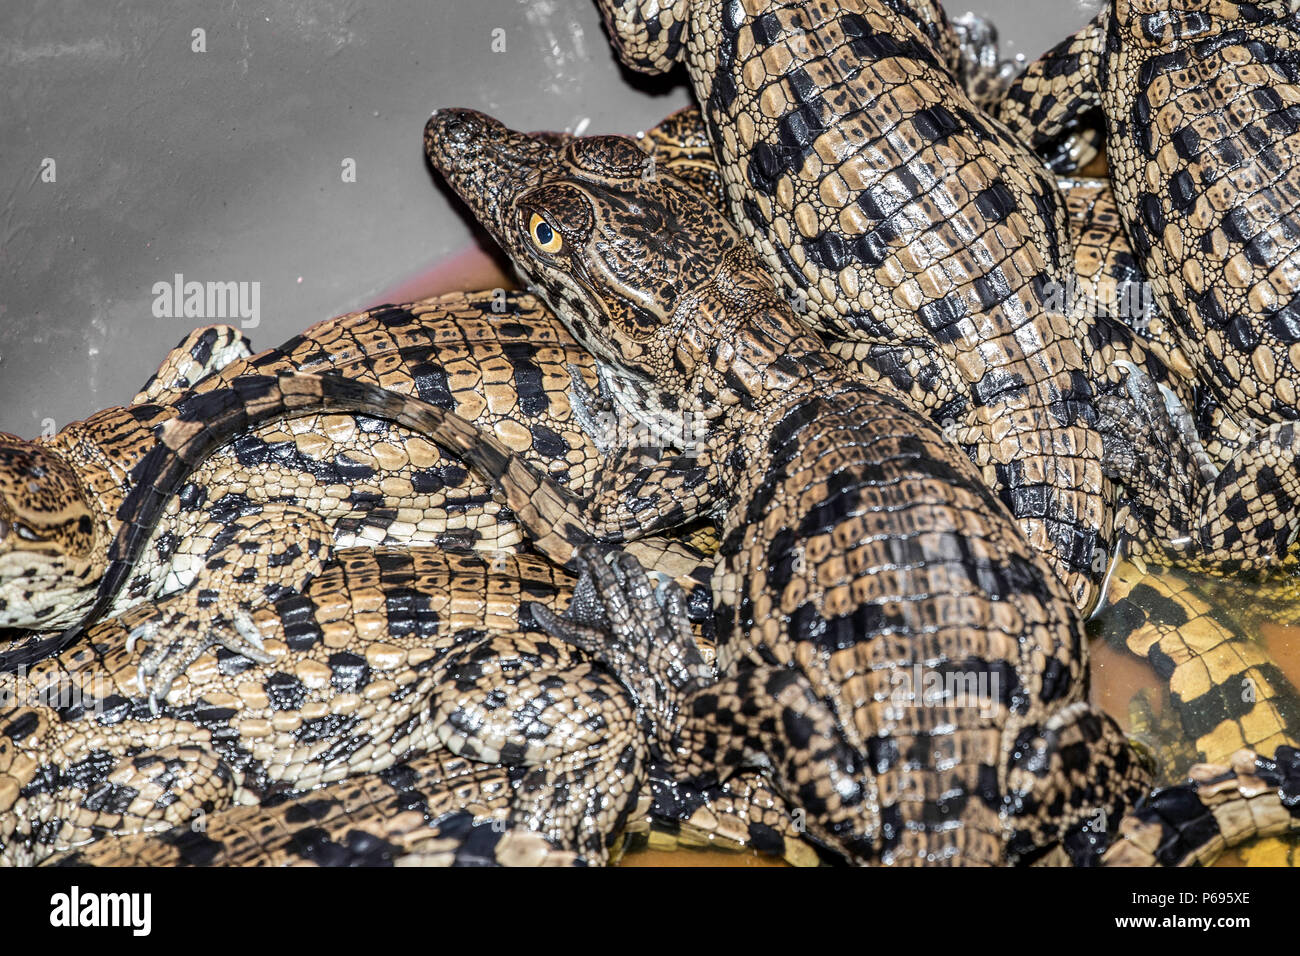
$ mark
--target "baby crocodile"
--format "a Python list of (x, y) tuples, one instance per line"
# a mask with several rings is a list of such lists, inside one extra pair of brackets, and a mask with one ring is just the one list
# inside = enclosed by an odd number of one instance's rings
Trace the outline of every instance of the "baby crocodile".
[[(597, 384), (591, 359), (533, 297), (503, 292), (447, 296), (406, 306), (387, 306), (322, 322), (284, 345), (252, 356), (234, 330), (215, 328), (193, 332), (130, 406), (106, 410), (34, 443), (0, 435), (0, 624), (44, 630), (82, 627), (100, 613), (115, 614), (158, 595), (190, 595), (141, 625), (140, 636), (157, 642), (144, 665), (159, 696), (209, 640), (194, 623), (205, 621), (214, 639), (257, 656), (257, 633), (246, 626), (251, 608), (266, 600), (268, 588), (298, 588), (327, 561), (332, 546), (449, 542), (499, 548), (520, 542), (518, 523), (462, 458), (354, 403), (358, 415), (299, 408), (291, 421), (260, 422), (285, 417), (267, 406), (250, 420), (232, 389), (241, 377), (296, 371), (325, 372), (416, 397), (469, 418), (558, 481), (580, 490), (588, 484), (600, 454), (596, 446), (573, 421), (567, 390), (575, 373)], [(198, 427), (210, 455), (187, 462), (193, 473), (180, 478), (165, 446), (169, 434), (185, 440)], [(34, 659), (52, 646), (48, 641), (0, 655), (9, 668)]]
[(682, 592), (667, 585), (662, 601), (634, 558), (620, 555), (612, 565), (591, 546), (578, 554), (584, 577), (564, 621), (538, 608), (541, 623), (604, 660), (625, 679), (653, 727), (659, 756), (685, 780), (714, 781), (747, 764), (768, 767), (778, 789), (807, 813), (810, 835), (856, 862), (1029, 862), (1060, 846), (1074, 862), (1094, 862), (1118, 835), (1113, 854), (1152, 850), (1161, 863), (1205, 854), (1245, 831), (1233, 817), (1220, 828), (1206, 808), (1219, 799), (1267, 807), (1269, 825), (1290, 826), (1282, 798), (1297, 789), (1296, 752), (1281, 747), (1277, 763), (1243, 756), (1225, 776), (1153, 796), (1145, 811), (1123, 816), (1150, 789), (1147, 773), (1113, 722), (1086, 703), (1086, 655), (1081, 619), (1059, 581), (1044, 567), (973, 466), (890, 385), (867, 385), (828, 350), (794, 312), (729, 222), (701, 196), (654, 166), (632, 140), (612, 136), (570, 141), (516, 133), (472, 110), (442, 110), (426, 126), (426, 148), (433, 163), (601, 364), (620, 404), (642, 414), (671, 407), (695, 439), (657, 464), (623, 468), (615, 461), (587, 502), (556, 494), (563, 511), (541, 517), (535, 535), (563, 527), (619, 537), (712, 513), (723, 538), (713, 582), (718, 628), (717, 676), (693, 650)]
[[(1220, 601), (1211, 613), (1201, 592), (1205, 582), (1192, 583), (1175, 574), (1144, 581), (1134, 577), (1132, 565), (1122, 565), (1107, 574), (1106, 604), (1099, 624), (1108, 640), (1150, 662), (1168, 686), (1173, 706), (1203, 759), (1219, 764), (1243, 746), (1268, 754), (1280, 745), (1300, 743), (1300, 694), (1250, 637), (1231, 602)], [(1126, 239), (1109, 185), (1101, 180), (1064, 177), (1059, 182), (1068, 215), (1077, 280), (1066, 294), (1079, 303), (1093, 386), (1101, 396), (1123, 392), (1129, 368), (1150, 377), (1179, 408), (1205, 410), (1194, 386), (1194, 375), (1157, 308), (1148, 300), (1144, 279)], [(697, 107), (677, 111), (638, 140), (659, 166), (700, 191), (719, 208), (725, 208), (724, 187)], [(1135, 540), (1149, 540), (1148, 509), (1124, 495), (1117, 503), (1114, 526)]]
[[(1110, 414), (1117, 420), (1151, 418), (1152, 436), (1126, 435), (1116, 443), (1116, 474), (1159, 507), (1174, 512), (1165, 523), (1177, 550), (1238, 567), (1258, 567), (1283, 556), (1300, 531), (1300, 478), (1295, 467), (1294, 423), (1300, 416), (1300, 281), (1297, 277), (1300, 196), (1292, 179), (1300, 165), (1296, 133), (1300, 128), (1298, 30), (1291, 4), (1282, 0), (1242, 3), (1201, 0), (1111, 0), (1093, 22), (1033, 64), (1011, 88), (1001, 115), (1032, 144), (1045, 143), (1088, 112), (1100, 111), (1106, 123), (1108, 155), (1117, 202), (1139, 262), (1184, 356), (1221, 410), (1249, 429), (1241, 454), (1221, 472), (1199, 461), (1204, 451), (1192, 433), (1166, 425), (1150, 388), (1136, 389), (1131, 402)], [(1200, 521), (1205, 508), (1225, 514), (1224, 521)]]
[(1033, 547), (1047, 553), (1080, 607), (1091, 606), (1112, 543), (1099, 435), (1091, 428), (1093, 395), (1073, 323), (1056, 300), (1070, 277), (1071, 251), (1055, 179), (1030, 150), (973, 103), (953, 73), (955, 38), (937, 3), (873, 0), (682, 0), (668, 6), (653, 0), (598, 0), (614, 43), (628, 67), (656, 73), (684, 61), (721, 166), (731, 216), (834, 352), (876, 378), (891, 381), (964, 447), (1020, 523)]
[(333, 563), (298, 593), (286, 593), (253, 612), (264, 634), (265, 663), (223, 650), (203, 656), (155, 707), (137, 684), (127, 634), (148, 606), (93, 627), (85, 642), (37, 665), (24, 675), (3, 675), (6, 706), (0, 713), (0, 860), (28, 865), (103, 836), (187, 826), (201, 831), (208, 816), (237, 804), (264, 801), (358, 774), (378, 773), (433, 749), (508, 769), (512, 828), (532, 828), (597, 862), (634, 805), (644, 772), (644, 744), (625, 694), (614, 679), (564, 646), (528, 633), (532, 619), (517, 612), (521, 597), (546, 605), (569, 593), (568, 578), (538, 558), (422, 549), (342, 549)]
[(390, 862), (441, 847), (441, 862), (602, 861), (617, 831), (655, 814), (654, 827), (678, 829), (700, 840), (755, 846), (807, 861), (790, 813), (753, 775), (719, 788), (681, 792), (673, 803), (651, 793), (630, 702), (617, 682), (570, 650), (544, 639), (528, 606), (562, 607), (570, 598), (572, 578), (533, 555), (417, 548), (341, 549), (335, 562), (298, 594), (286, 594), (255, 612), (271, 661), (261, 665), (224, 649), (201, 656), (165, 701), (153, 708), (136, 680), (127, 635), (147, 606), (91, 628), (87, 641), (0, 683), (7, 704), (0, 715), (0, 863), (30, 864), (79, 846), (69, 861), (103, 866), (115, 862), (244, 865), (256, 862)]

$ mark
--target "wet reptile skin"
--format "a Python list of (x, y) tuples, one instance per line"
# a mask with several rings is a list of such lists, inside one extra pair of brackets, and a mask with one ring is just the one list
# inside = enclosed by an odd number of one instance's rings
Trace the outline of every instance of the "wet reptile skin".
[[(1218, 0), (1113, 0), (1094, 22), (1050, 52), (1012, 87), (1001, 115), (1031, 143), (1043, 143), (1089, 111), (1100, 111), (1107, 126), (1107, 149), (1120, 214), (1173, 335), (1208, 396), (1201, 419), (1237, 420), (1219, 431), (1242, 444), (1236, 459), (1204, 479), (1179, 476), (1180, 459), (1202, 450), (1194, 438), (1155, 437), (1155, 445), (1173, 444), (1174, 465), (1119, 475), (1172, 508), (1179, 547), (1243, 567), (1257, 567), (1283, 556), (1300, 529), (1300, 482), (1294, 466), (1294, 422), (1300, 413), (1295, 390), (1300, 383), (1300, 291), (1295, 266), (1300, 233), (1294, 223), (1300, 197), (1294, 180), (1300, 111), (1300, 32), (1290, 4), (1276, 0), (1240, 4)], [(1196, 516), (1208, 509), (1234, 518), (1197, 527)], [(1221, 435), (1206, 434), (1205, 441), (1216, 445)]]
[[(302, 591), (258, 609), (272, 662), (256, 664), (224, 650), (201, 657), (154, 714), (138, 686), (125, 635), (144, 608), (94, 627), (84, 643), (36, 666), (23, 680), (6, 674), (7, 700), (27, 702), (47, 688), (84, 690), (81, 702), (56, 706), (8, 706), (0, 717), (0, 860), (25, 865), (106, 835), (191, 826), (201, 816), (358, 774), (378, 773), (436, 748), (493, 766), (482, 769), (505, 788), (491, 808), (514, 828), (541, 827), (550, 840), (599, 862), (614, 831), (633, 807), (645, 753), (630, 705), (617, 682), (562, 645), (532, 636), (517, 612), (520, 597), (547, 604), (568, 594), (568, 577), (537, 558), (422, 549), (347, 549)], [(478, 843), (493, 845), (489, 813)]]
[(834, 350), (875, 377), (889, 379), (958, 440), (1018, 519), (1033, 547), (1048, 553), (1080, 607), (1090, 605), (1111, 544), (1100, 438), (1091, 428), (1092, 400), (1082, 348), (1069, 317), (1051, 302), (1051, 290), (1068, 282), (1071, 258), (1063, 211), (1053, 177), (1031, 151), (975, 105), (955, 77), (939, 38), (957, 43), (936, 4), (757, 0), (598, 0), (614, 43), (627, 66), (654, 73), (684, 61), (722, 169), (731, 217)]
[[(1220, 601), (1213, 611), (1198, 587), (1174, 573), (1139, 584), (1128, 565), (1106, 577), (1107, 608), (1098, 625), (1108, 641), (1148, 661), (1167, 684), (1171, 706), (1200, 760), (1221, 763), (1242, 746), (1270, 755), (1279, 745), (1300, 745), (1300, 693), (1251, 638), (1247, 622), (1234, 610), (1236, 600)], [(1142, 276), (1124, 231), (1109, 183), (1103, 180), (1065, 177), (1059, 181), (1068, 216), (1078, 287), (1070, 293), (1082, 304), (1081, 318), (1094, 388), (1102, 396), (1122, 391), (1129, 367), (1140, 370), (1172, 394), (1186, 408), (1205, 408), (1196, 396), (1194, 375), (1157, 308), (1143, 309)], [(670, 116), (638, 141), (660, 168), (686, 181), (720, 208), (725, 208), (724, 187), (698, 108), (689, 107)], [(1136, 541), (1150, 542), (1158, 522), (1142, 504), (1122, 495), (1115, 511), (1116, 528)]]
[(79, 848), (63, 861), (90, 865), (310, 863), (602, 863), (617, 831), (649, 814), (700, 839), (733, 846), (753, 845), (808, 863), (787, 808), (752, 775), (722, 788), (678, 793), (675, 803), (649, 791), (643, 739), (622, 686), (583, 656), (537, 630), (529, 606), (561, 607), (569, 600), (572, 578), (540, 558), (501, 552), (347, 548), (299, 594), (288, 594), (256, 611), (272, 661), (262, 665), (223, 649), (201, 655), (155, 712), (139, 686), (127, 632), (151, 610), (144, 605), (92, 628), (85, 643), (0, 682), (7, 704), (0, 712), (0, 862), (27, 865)]
[[(512, 514), (461, 457), (396, 423), (363, 414), (311, 414), (307, 408), (291, 419), (253, 426), (219, 399), (240, 376), (266, 376), (289, 371), (324, 372), (419, 399), (466, 417), (566, 486), (582, 490), (589, 482), (600, 452), (573, 420), (568, 395), (572, 368), (596, 385), (592, 361), (554, 317), (530, 296), (505, 291), (449, 295), (405, 306), (389, 306), (323, 321), (285, 344), (250, 357), (237, 332), (223, 327), (197, 330), (173, 353), (131, 406), (109, 409), (32, 443), (4, 435), (0, 447), (0, 530), (0, 619), (6, 624), (43, 630), (74, 625), (92, 612), (114, 614), (160, 594), (190, 596), (145, 624), (140, 637), (156, 646), (144, 665), (160, 695), (210, 639), (195, 633), (194, 621), (207, 621), (216, 640), (257, 653), (236, 626), (273, 586), (299, 588), (328, 561), (331, 548), (355, 545), (450, 543), (491, 548), (516, 545), (522, 538)], [(211, 433), (217, 413), (227, 413), (225, 439), (182, 480), (169, 472), (158, 434), (187, 417)], [(26, 648), (9, 654), (10, 666), (36, 652)]]
[[(618, 402), (634, 414), (664, 407), (710, 423), (696, 447), (627, 473), (612, 466), (589, 501), (571, 500), (529, 533), (553, 536), (550, 525), (625, 535), (686, 520), (695, 509), (716, 515), (723, 540), (713, 581), (719, 638), (716, 673), (694, 653), (681, 592), (668, 586), (662, 600), (633, 558), (584, 549), (577, 556), (589, 584), (562, 619), (538, 609), (544, 627), (598, 656), (623, 677), (655, 731), (659, 754), (687, 781), (711, 781), (749, 763), (767, 766), (777, 789), (808, 814), (809, 835), (856, 862), (989, 864), (1043, 860), (1055, 852), (1077, 862), (1176, 862), (1208, 856), (1253, 832), (1234, 814), (1251, 800), (1266, 831), (1292, 825), (1280, 798), (1295, 788), (1295, 750), (1280, 748), (1281, 767), (1248, 754), (1192, 783), (1158, 793), (1125, 816), (1148, 789), (1148, 776), (1113, 723), (1085, 703), (1086, 663), (1081, 619), (1061, 585), (1036, 556), (974, 468), (894, 388), (863, 383), (794, 314), (751, 251), (717, 209), (652, 163), (631, 141), (611, 136), (566, 142), (517, 134), (473, 110), (442, 110), (426, 126), (426, 147), (433, 163), (605, 369)], [(923, 702), (892, 679), (916, 663), (984, 686), (983, 707), (954, 696)]]

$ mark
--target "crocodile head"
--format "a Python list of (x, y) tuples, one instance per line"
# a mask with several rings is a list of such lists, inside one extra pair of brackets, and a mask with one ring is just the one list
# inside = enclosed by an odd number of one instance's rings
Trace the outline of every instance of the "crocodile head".
[(425, 145), (432, 163), (512, 259), (520, 271), (601, 365), (616, 400), (635, 418), (681, 419), (684, 409), (709, 416), (738, 401), (747, 402), (770, 384), (769, 367), (807, 349), (821, 348), (778, 293), (775, 284), (728, 220), (702, 195), (662, 169), (631, 138), (611, 136), (577, 138), (515, 132), (482, 113), (461, 109), (437, 111), (426, 125)]
[(95, 586), (104, 569), (97, 546), (97, 518), (87, 501), (76, 473), (52, 448), (0, 432), (0, 627), (44, 629), (62, 627), (75, 621), (80, 608), (95, 595)]

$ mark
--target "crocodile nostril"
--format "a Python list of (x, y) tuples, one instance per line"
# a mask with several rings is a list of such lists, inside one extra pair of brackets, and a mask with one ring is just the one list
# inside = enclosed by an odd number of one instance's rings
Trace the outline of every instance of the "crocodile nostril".
[(459, 145), (464, 145), (469, 138), (471, 131), (470, 125), (462, 112), (452, 111), (441, 117), (441, 127), (443, 135), (446, 139)]

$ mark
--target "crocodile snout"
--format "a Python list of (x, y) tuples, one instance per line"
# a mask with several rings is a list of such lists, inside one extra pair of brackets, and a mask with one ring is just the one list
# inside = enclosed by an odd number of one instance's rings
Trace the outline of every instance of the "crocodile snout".
[(512, 130), (491, 117), (472, 109), (448, 108), (435, 111), (425, 126), (424, 143), (429, 161), (484, 225), (495, 234), (502, 226), (502, 218), (513, 197), (539, 179), (542, 172), (558, 159), (559, 146), (553, 136), (532, 136)]

